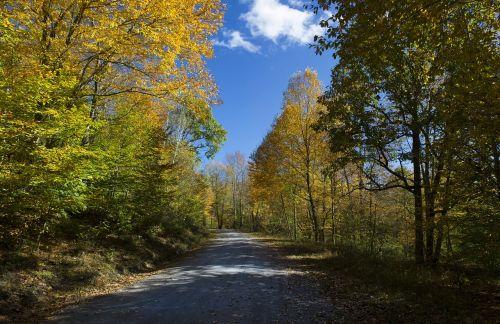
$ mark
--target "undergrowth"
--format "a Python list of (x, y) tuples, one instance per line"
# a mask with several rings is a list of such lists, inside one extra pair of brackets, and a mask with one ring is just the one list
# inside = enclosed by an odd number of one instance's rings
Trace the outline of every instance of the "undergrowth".
[(79, 302), (86, 298), (112, 291), (142, 278), (163, 267), (168, 262), (203, 243), (209, 236), (209, 232), (189, 233), (166, 237), (151, 234), (142, 236), (138, 235), (110, 236), (104, 238), (84, 240), (61, 240), (40, 245), (36, 244), (25, 244), (21, 249), (14, 251), (0, 250), (0, 322), (20, 322), (41, 320), (68, 305)]
[(284, 238), (261, 235), (260, 238), (278, 250), (280, 254), (292, 267), (301, 269), (320, 280), (321, 285), (331, 297), (338, 311), (337, 319), (341, 322), (435, 323), (450, 322), (473, 323), (498, 323), (500, 296), (498, 277), (482, 273), (476, 269), (447, 264), (432, 268), (414, 265), (414, 261), (385, 256), (373, 256), (350, 247), (325, 245), (308, 242), (294, 241)]

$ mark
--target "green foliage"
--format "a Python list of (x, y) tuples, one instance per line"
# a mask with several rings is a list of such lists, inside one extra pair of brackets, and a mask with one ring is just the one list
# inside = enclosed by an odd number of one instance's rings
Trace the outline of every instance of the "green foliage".
[(81, 140), (88, 129), (89, 123), (88, 119), (89, 109), (85, 103), (72, 100), (68, 95), (74, 86), (75, 79), (61, 70), (53, 72), (47, 71), (25, 71), (19, 62), (13, 65), (5, 66), (1, 73), (0, 102), (2, 102), (2, 118), (0, 126), (0, 136), (1, 140), (0, 151), (2, 168), (0, 178), (1, 223), (5, 226), (2, 232), (2, 241), (8, 241), (22, 237), (26, 232), (32, 235), (56, 218), (64, 217), (67, 211), (73, 211), (83, 208), (85, 197), (85, 180), (89, 177), (94, 154), (86, 147), (81, 147)]
[(316, 37), (316, 49), (319, 54), (332, 48), (340, 63), (333, 68), (331, 85), (321, 100), (328, 108), (318, 124), (318, 129), (328, 132), (332, 151), (341, 157), (336, 162), (337, 168), (354, 163), (359, 164), (366, 179), (359, 189), (377, 190), (404, 189), (412, 194), (415, 257), (418, 262), (437, 263), (441, 256), (441, 247), (446, 240), (446, 261), (474, 262), (492, 269), (499, 265), (497, 256), (500, 179), (499, 149), (500, 145), (498, 83), (494, 72), (500, 61), (498, 46), (498, 8), (493, 1), (464, 2), (448, 1), (369, 1), (319, 0), (313, 8), (316, 12), (332, 9), (332, 14), (320, 24), (325, 28), (325, 35)]
[[(200, 5), (197, 1), (176, 1), (159, 7), (149, 14), (157, 16), (146, 24), (141, 21), (149, 5), (131, 0), (117, 6), (113, 3), (99, 1), (91, 6), (86, 1), (32, 2), (20, 0), (0, 5), (0, 243), (10, 248), (57, 238), (85, 239), (130, 234), (146, 235), (152, 228), (164, 234), (202, 231), (208, 197), (208, 186), (198, 170), (199, 157), (203, 151), (210, 157), (216, 153), (225, 139), (225, 131), (213, 117), (211, 109), (217, 98), (216, 88), (204, 65), (204, 59), (211, 56), (212, 43), (207, 40), (219, 27), (223, 7), (218, 1), (203, 4), (206, 10), (193, 14)], [(118, 28), (124, 21), (131, 22), (131, 27)]]

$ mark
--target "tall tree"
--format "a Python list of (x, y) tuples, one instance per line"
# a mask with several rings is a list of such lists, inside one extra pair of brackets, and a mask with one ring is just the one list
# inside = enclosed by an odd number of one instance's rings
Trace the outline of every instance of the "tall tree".
[[(462, 117), (471, 128), (473, 118), (463, 116), (465, 105), (450, 105), (452, 98), (456, 98), (455, 88), (467, 84), (488, 89), (486, 103), (498, 102), (490, 93), (495, 86), (484, 82), (493, 77), (489, 68), (498, 58), (498, 47), (493, 44), (499, 22), (492, 17), (497, 15), (492, 1), (463, 3), (452, 1), (362, 1), (354, 3), (347, 1), (319, 0), (315, 11), (334, 9), (334, 14), (322, 22), (327, 34), (316, 38), (316, 47), (318, 54), (332, 48), (340, 63), (333, 69), (331, 86), (321, 101), (329, 107), (320, 124), (330, 135), (332, 149), (346, 154), (346, 161), (362, 161), (368, 182), (361, 187), (371, 190), (382, 190), (400, 187), (410, 191), (414, 198), (415, 258), (417, 263), (438, 261), (442, 240), (442, 220), (446, 218), (451, 207), (456, 203), (449, 186), (456, 178), (455, 167), (461, 164), (457, 154), (461, 145), (456, 140), (461, 131), (452, 126)], [(380, 167), (391, 174), (391, 178), (375, 176), (369, 172), (372, 164)], [(486, 63), (486, 67), (465, 63), (475, 59)], [(490, 151), (492, 157), (499, 141), (493, 140)], [(498, 127), (488, 127), (489, 123), (483, 120), (483, 125), (497, 134)], [(462, 49), (457, 56), (456, 46)], [(410, 172), (405, 168), (411, 164)]]
[[(196, 172), (199, 154), (204, 150), (208, 157), (216, 153), (226, 134), (213, 117), (211, 107), (218, 102), (217, 89), (205, 65), (205, 60), (213, 55), (211, 38), (221, 25), (224, 7), (220, 1), (192, 0), (147, 1), (69, 0), (56, 1), (48, 0), (31, 1), (17, 0), (0, 4), (0, 102), (2, 107), (0, 130), (0, 186), (7, 190), (0, 190), (0, 213), (3, 237), (22, 240), (62, 222), (69, 217), (94, 219), (103, 231), (113, 228), (112, 224), (124, 231), (144, 231), (147, 226), (171, 219), (170, 224), (188, 227), (195, 223), (204, 207), (199, 203), (206, 190), (203, 178)], [(192, 179), (191, 190), (182, 198), (187, 179)], [(183, 223), (175, 213), (181, 209), (186, 216)], [(192, 200), (192, 204), (182, 203), (181, 199)]]
[(288, 87), (284, 94), (284, 100), (282, 112), (276, 120), (271, 131), (253, 156), (252, 170), (251, 175), (254, 186), (266, 186), (270, 192), (270, 199), (277, 199), (281, 208), (280, 214), (288, 223), (287, 210), (293, 207), (294, 219), (294, 233), (296, 229), (297, 198), (305, 203), (306, 218), (310, 226), (315, 241), (324, 241), (324, 226), (329, 209), (319, 207), (325, 206), (322, 196), (323, 185), (326, 180), (322, 173), (327, 163), (329, 156), (324, 133), (314, 131), (313, 126), (317, 121), (324, 107), (318, 103), (318, 98), (322, 92), (321, 85), (314, 71), (308, 69), (303, 72), (296, 73), (290, 80)]

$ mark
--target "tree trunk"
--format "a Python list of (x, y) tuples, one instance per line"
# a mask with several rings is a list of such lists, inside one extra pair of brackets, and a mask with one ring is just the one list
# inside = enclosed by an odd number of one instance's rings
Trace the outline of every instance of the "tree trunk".
[(312, 222), (315, 240), (317, 243), (318, 241), (318, 234), (319, 229), (315, 206), (314, 201), (312, 190), (312, 185), (310, 177), (309, 166), (309, 160), (307, 160), (307, 166), (306, 181), (308, 197), (310, 208), (310, 214)]
[(495, 181), (496, 179), (497, 198), (499, 198), (500, 200), (500, 159), (499, 155), (498, 144), (493, 137), (492, 142), (492, 146), (493, 156), (494, 164), (493, 162)]
[(444, 218), (446, 218), (446, 211), (444, 211), (441, 216), (437, 224), (437, 236), (433, 258), (432, 260), (433, 264), (437, 264), (439, 261), (441, 253), (442, 246), (444, 235)]
[(414, 176), (414, 190), (413, 188), (414, 203), (415, 236), (415, 260), (417, 264), (424, 264), (424, 248), (423, 221), (422, 190), (421, 160), (421, 142), (418, 130), (413, 130), (412, 137), (412, 160)]
[(218, 229), (222, 229), (223, 225), (223, 221), (221, 215), (219, 213), (219, 207), (217, 203), (216, 202), (215, 208), (215, 212), (217, 221)]
[(223, 228), (224, 214), (224, 202), (221, 207), (221, 214), (219, 216), (220, 220), (220, 224), (219, 229), (222, 229)]
[(236, 199), (236, 183), (233, 183), (233, 207), (234, 213), (233, 224), (233, 228), (236, 229), (237, 225), (236, 227), (238, 217), (237, 216)]
[(375, 246), (376, 226), (376, 214), (373, 209), (374, 209), (373, 204), (373, 194), (371, 191), (369, 194), (369, 216), (371, 227), (370, 239), (369, 244), (369, 249), (370, 255), (374, 255)]
[(423, 170), (422, 179), (424, 192), (425, 206), (425, 227), (426, 243), (425, 258), (428, 263), (433, 259), (434, 247), (434, 237), (435, 217), (434, 204), (433, 193), (431, 187), (430, 164), (430, 148), (429, 150), (430, 142), (427, 135), (425, 138), (425, 155), (423, 158)]
[(331, 237), (333, 245), (336, 245), (336, 225), (335, 216), (336, 212), (335, 203), (336, 190), (335, 185), (335, 176), (333, 173), (331, 176)]
[(294, 196), (293, 201), (293, 232), (294, 240), (297, 240), (297, 210), (295, 198)]
[(318, 241), (322, 243), (326, 242), (325, 241), (324, 228), (319, 228), (318, 231)]
[(239, 196), (239, 228), (241, 229), (243, 226), (243, 221), (242, 204), (242, 194), (240, 191)]

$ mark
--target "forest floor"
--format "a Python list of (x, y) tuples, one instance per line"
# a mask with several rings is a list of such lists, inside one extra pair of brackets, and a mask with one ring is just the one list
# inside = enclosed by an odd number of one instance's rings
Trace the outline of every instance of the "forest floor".
[(43, 246), (36, 250), (22, 251), (0, 251), (0, 322), (41, 322), (49, 316), (52, 320), (66, 322), (165, 322), (199, 322), (236, 323), (267, 322), (310, 323), (500, 323), (500, 292), (498, 284), (477, 280), (452, 270), (419, 268), (409, 261), (382, 259), (327, 246), (263, 235), (224, 231), (211, 241), (185, 233), (183, 241), (156, 237), (110, 237), (101, 242), (91, 241), (77, 245), (66, 242)]
[(289, 268), (301, 270), (316, 280), (335, 305), (335, 322), (344, 323), (500, 323), (500, 291), (498, 283), (471, 281), (456, 271), (419, 268), (410, 261), (392, 260), (371, 257), (358, 253), (342, 251), (324, 245), (296, 241), (267, 235), (257, 234), (258, 239), (274, 248)]
[(76, 304), (93, 297), (110, 293), (148, 277), (169, 265), (187, 256), (207, 241), (209, 233), (195, 235), (187, 231), (176, 237), (167, 238), (156, 236), (110, 236), (99, 240), (92, 239), (76, 242), (71, 240), (46, 243), (38, 247), (25, 247), (18, 251), (0, 250), (0, 323), (5, 322), (32, 323), (41, 321), (47, 316), (60, 310), (69, 305)]

